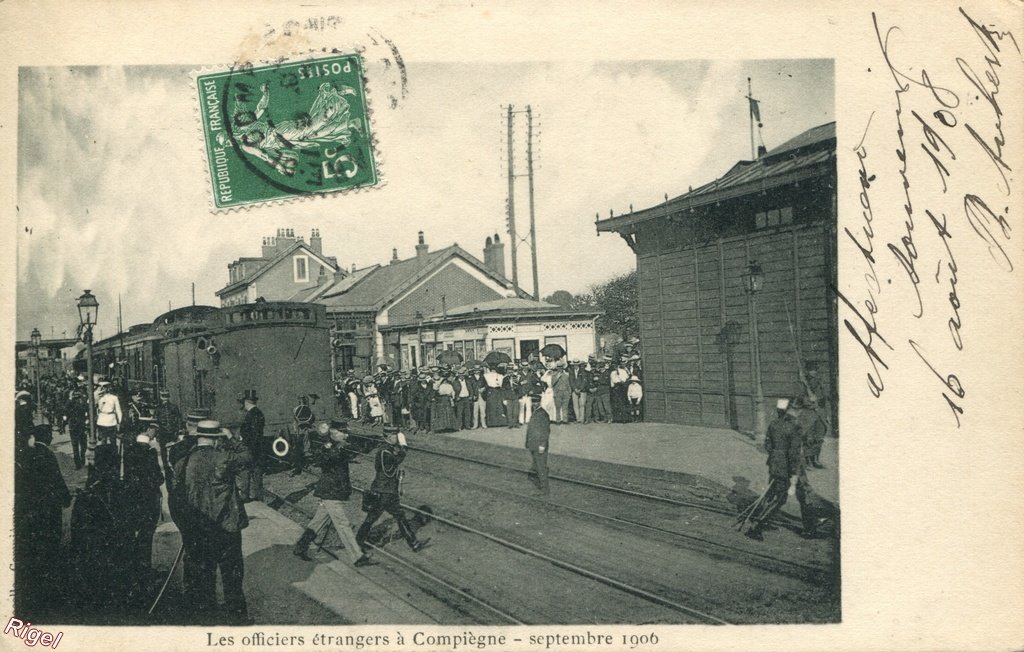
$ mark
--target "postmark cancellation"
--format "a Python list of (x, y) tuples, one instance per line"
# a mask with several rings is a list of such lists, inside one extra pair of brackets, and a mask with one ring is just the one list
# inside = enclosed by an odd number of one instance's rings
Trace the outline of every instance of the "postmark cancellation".
[(194, 74), (211, 194), (212, 210), (217, 211), (289, 200), (302, 196), (329, 194), (378, 185), (379, 173), (362, 59), (357, 52), (265, 64), (241, 64), (224, 70)]

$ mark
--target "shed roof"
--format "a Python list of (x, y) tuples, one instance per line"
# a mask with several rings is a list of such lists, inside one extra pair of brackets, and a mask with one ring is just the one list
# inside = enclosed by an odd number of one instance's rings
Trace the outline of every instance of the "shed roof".
[(827, 172), (835, 155), (835, 121), (813, 128), (801, 133), (754, 161), (740, 160), (720, 178), (649, 208), (597, 221), (597, 231), (614, 231), (631, 232), (637, 223), (667, 215), (675, 211), (693, 208), (728, 199), (732, 199), (771, 188), (822, 175)]

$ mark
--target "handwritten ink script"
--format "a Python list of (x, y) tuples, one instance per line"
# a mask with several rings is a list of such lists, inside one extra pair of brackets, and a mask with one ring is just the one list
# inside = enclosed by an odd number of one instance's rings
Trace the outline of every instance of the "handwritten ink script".
[[(871, 80), (882, 85), (889, 100), (866, 117), (860, 142), (854, 147), (860, 216), (840, 233), (840, 247), (851, 247), (864, 280), (836, 291), (842, 306), (842, 326), (866, 357), (866, 383), (873, 397), (881, 397), (894, 356), (908, 350), (920, 365), (922, 388), (947, 408), (957, 428), (966, 412), (970, 389), (960, 376), (957, 364), (971, 347), (971, 304), (976, 297), (963, 295), (960, 285), (969, 277), (989, 290), (1008, 283), (1015, 271), (1010, 248), (1016, 214), (1015, 166), (1005, 154), (1007, 121), (1020, 114), (1009, 110), (1011, 92), (1001, 92), (1001, 86), (1020, 90), (1022, 57), (1015, 33), (961, 8), (948, 18), (954, 31), (959, 30), (958, 50), (936, 50), (937, 31), (925, 21), (886, 22), (886, 17), (873, 13), (871, 17), (877, 48)], [(878, 186), (886, 186), (883, 202)]]

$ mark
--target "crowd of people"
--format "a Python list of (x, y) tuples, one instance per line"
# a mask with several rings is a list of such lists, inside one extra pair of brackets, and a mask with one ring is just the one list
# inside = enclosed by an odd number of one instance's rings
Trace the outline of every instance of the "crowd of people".
[(385, 364), (379, 365), (375, 374), (360, 377), (352, 370), (335, 386), (336, 399), (349, 418), (371, 424), (387, 424), (399, 426), (413, 432), (439, 432), (498, 427), (516, 428), (528, 424), (532, 411), (531, 396), (550, 392), (553, 403), (551, 421), (556, 424), (585, 423), (629, 423), (643, 420), (643, 372), (640, 354), (632, 351), (632, 342), (627, 342), (624, 350), (616, 355), (592, 356), (586, 361), (561, 359), (546, 365), (539, 360), (460, 364), (441, 364), (398, 371)]
[[(31, 614), (60, 608), (69, 603), (85, 608), (108, 608), (115, 603), (129, 604), (147, 591), (153, 580), (150, 564), (153, 536), (161, 516), (161, 489), (165, 478), (154, 443), (160, 429), (142, 392), (128, 392), (125, 384), (96, 379), (94, 402), (98, 440), (85, 486), (71, 494), (50, 445), (55, 433), (69, 435), (75, 469), (81, 469), (87, 463), (87, 442), (90, 414), (85, 377), (69, 375), (40, 378), (38, 399), (26, 388), (17, 389), (15, 412), (15, 479), (16, 599), (20, 613)], [(71, 507), (70, 555), (61, 554), (62, 512)]]
[[(256, 390), (245, 390), (238, 400), (242, 423), (236, 434), (209, 418), (209, 411), (195, 410), (185, 419), (166, 391), (159, 391), (155, 402), (143, 391), (129, 391), (124, 383), (96, 377), (93, 415), (98, 435), (84, 487), (71, 493), (50, 446), (55, 433), (67, 433), (74, 444), (81, 434), (82, 446), (73, 445), (76, 470), (86, 465), (89, 406), (84, 378), (71, 376), (47, 379), (42, 405), (27, 388), (16, 392), (15, 595), (18, 616), (38, 620), (78, 613), (88, 622), (113, 622), (133, 614), (144, 622), (146, 609), (160, 600), (162, 578), (152, 567), (154, 533), (162, 519), (171, 518), (180, 532), (185, 618), (196, 624), (251, 624), (243, 588), (242, 531), (249, 525), (245, 503), (261, 498), (265, 452), (264, 420)], [(325, 437), (318, 437), (309, 461), (322, 468), (315, 493), (322, 505), (306, 533), (334, 524), (358, 567), (375, 564), (369, 558), (372, 527), (383, 513), (391, 513), (413, 551), (426, 547), (402, 513), (398, 499), (405, 442), (397, 427), (386, 426), (380, 438), (349, 445), (345, 421), (331, 419)], [(347, 464), (358, 454), (373, 455), (377, 476), (362, 507), (369, 513), (356, 534), (339, 507), (352, 493)], [(63, 512), (70, 508), (70, 546), (62, 548)], [(220, 572), (224, 604), (217, 605), (216, 578)], [(305, 534), (295, 553), (304, 556), (311, 539)], [(164, 507), (162, 487), (167, 489), (167, 511)]]

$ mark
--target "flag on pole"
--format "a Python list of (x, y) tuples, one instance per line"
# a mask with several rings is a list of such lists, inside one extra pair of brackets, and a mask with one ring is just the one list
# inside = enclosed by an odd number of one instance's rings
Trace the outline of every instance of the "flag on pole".
[(755, 120), (760, 124), (761, 120), (759, 109), (759, 101), (753, 98), (748, 98), (750, 105), (750, 110), (751, 114)]

